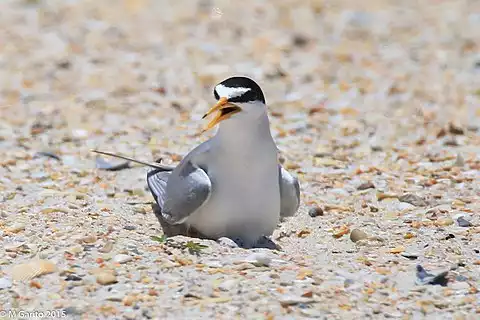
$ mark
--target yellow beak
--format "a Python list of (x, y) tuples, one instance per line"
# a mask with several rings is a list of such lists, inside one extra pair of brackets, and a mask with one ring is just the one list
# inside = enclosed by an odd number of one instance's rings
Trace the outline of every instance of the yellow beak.
[(235, 113), (242, 111), (238, 106), (233, 105), (229, 103), (227, 97), (221, 97), (218, 101), (216, 105), (211, 108), (202, 118), (203, 119), (215, 112), (219, 111), (215, 117), (208, 123), (206, 128), (202, 132), (208, 131), (210, 129), (220, 122), (231, 117)]

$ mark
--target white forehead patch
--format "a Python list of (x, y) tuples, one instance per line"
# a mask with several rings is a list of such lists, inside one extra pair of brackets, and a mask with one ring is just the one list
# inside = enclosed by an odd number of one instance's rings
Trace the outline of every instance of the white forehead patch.
[(232, 98), (240, 96), (247, 92), (251, 90), (250, 88), (238, 87), (227, 87), (221, 84), (220, 84), (215, 87), (216, 91), (220, 97), (223, 97)]

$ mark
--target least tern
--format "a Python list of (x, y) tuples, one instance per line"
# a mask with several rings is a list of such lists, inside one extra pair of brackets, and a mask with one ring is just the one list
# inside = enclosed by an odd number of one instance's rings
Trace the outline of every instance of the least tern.
[(147, 184), (160, 210), (162, 218), (171, 225), (182, 224), (209, 238), (216, 239), (227, 237), (244, 246), (251, 247), (262, 238), (271, 235), (281, 218), (292, 216), (298, 209), (300, 201), (300, 192), (298, 180), (284, 169), (278, 161), (278, 149), (271, 134), (264, 95), (258, 84), (247, 77), (231, 77), (216, 85), (213, 92), (217, 102), (204, 116), (216, 115), (207, 125), (205, 131), (218, 125), (218, 130), (213, 137), (199, 145), (186, 155), (175, 168), (159, 166), (147, 173)]

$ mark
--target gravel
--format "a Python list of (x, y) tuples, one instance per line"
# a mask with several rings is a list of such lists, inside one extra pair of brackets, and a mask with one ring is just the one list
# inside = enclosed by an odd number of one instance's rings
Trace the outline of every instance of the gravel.
[[(276, 319), (309, 318), (332, 319), (475, 319), (479, 317), (480, 253), (480, 99), (479, 54), (480, 7), (477, 1), (389, 1), (385, 0), (259, 1), (164, 1), (142, 0), (109, 1), (7, 0), (0, 2), (0, 254), (0, 308), (43, 311), (59, 309), (74, 319), (206, 319), (215, 318)], [(271, 130), (280, 150), (282, 164), (300, 178), (303, 202), (297, 215), (280, 223), (272, 238), (277, 250), (251, 249), (178, 235), (166, 240), (151, 208), (152, 198), (145, 186), (147, 168), (90, 153), (91, 149), (110, 151), (149, 162), (162, 158), (162, 164), (177, 164), (182, 156), (213, 133), (199, 134), (205, 124), (200, 118), (213, 102), (212, 87), (234, 73), (252, 77), (263, 87), (270, 110)], [(417, 265), (422, 266), (423, 281), (417, 280)]]

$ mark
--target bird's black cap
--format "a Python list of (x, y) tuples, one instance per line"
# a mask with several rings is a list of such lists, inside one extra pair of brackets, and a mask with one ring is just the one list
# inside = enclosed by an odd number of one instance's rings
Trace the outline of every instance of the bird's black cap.
[(238, 89), (237, 94), (232, 96), (227, 96), (229, 102), (236, 103), (245, 103), (250, 102), (259, 101), (265, 104), (265, 98), (261, 88), (255, 81), (249, 78), (240, 76), (231, 77), (222, 81), (215, 87), (214, 92), (215, 99), (219, 100), (222, 95), (222, 90), (228, 91), (228, 89), (232, 89), (232, 94), (236, 91), (233, 89)]

